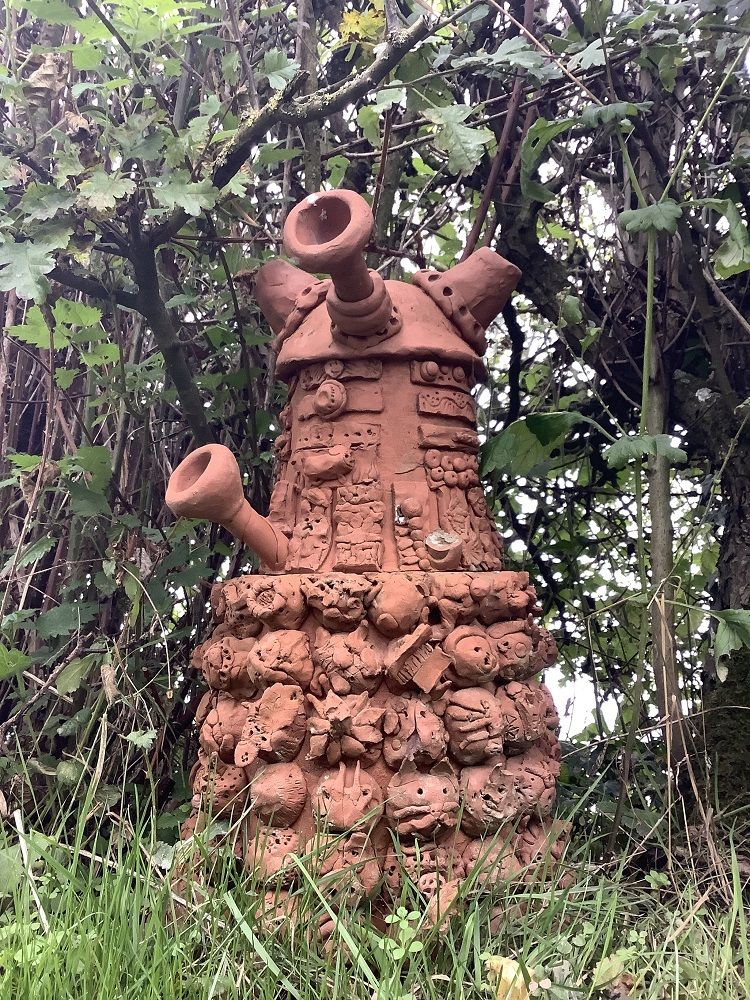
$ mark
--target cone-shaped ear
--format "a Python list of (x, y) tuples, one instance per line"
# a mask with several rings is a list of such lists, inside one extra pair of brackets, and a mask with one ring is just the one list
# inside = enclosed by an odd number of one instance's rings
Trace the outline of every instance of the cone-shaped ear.
[(477, 321), (486, 328), (506, 305), (521, 276), (520, 269), (498, 254), (485, 247), (479, 249), (464, 261), (450, 269), (445, 275), (464, 296), (466, 304)]
[(268, 262), (259, 269), (255, 278), (255, 287), (254, 296), (274, 333), (278, 336), (293, 308), (297, 296), (315, 281), (310, 275), (286, 261), (276, 259)]
[(466, 342), (481, 354), (486, 348), (484, 332), (488, 325), (504, 308), (521, 275), (521, 271), (514, 265), (488, 248), (481, 248), (465, 260), (455, 265), (446, 272), (420, 271), (414, 277), (413, 282), (430, 296), (443, 312), (458, 328)]

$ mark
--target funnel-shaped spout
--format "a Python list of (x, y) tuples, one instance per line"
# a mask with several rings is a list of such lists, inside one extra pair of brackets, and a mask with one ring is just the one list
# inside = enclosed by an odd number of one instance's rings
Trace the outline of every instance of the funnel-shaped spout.
[(397, 332), (399, 323), (382, 279), (377, 272), (368, 270), (363, 253), (372, 233), (374, 221), (370, 207), (360, 195), (347, 190), (313, 193), (292, 209), (284, 226), (284, 246), (287, 253), (308, 272), (330, 274), (333, 284), (327, 295), (327, 307), (336, 332), (355, 337)]
[(273, 570), (283, 569), (286, 559), (288, 540), (268, 520), (257, 513), (244, 497), (239, 467), (230, 450), (222, 445), (212, 444), (199, 448), (186, 457), (170, 476), (165, 499), (167, 506), (178, 516), (204, 519), (220, 524), (245, 545), (256, 553), (264, 564)]

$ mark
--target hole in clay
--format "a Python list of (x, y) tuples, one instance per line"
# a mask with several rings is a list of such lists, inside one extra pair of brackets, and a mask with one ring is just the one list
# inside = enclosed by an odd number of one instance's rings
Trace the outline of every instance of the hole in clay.
[(439, 276), (438, 274), (434, 273), (429, 275), (428, 276), (428, 282), (433, 282), (437, 280), (438, 280)]
[(428, 624), (434, 625), (438, 625), (442, 623), (442, 617), (439, 607), (431, 607), (428, 612)]
[(453, 292), (452, 288), (448, 286), (445, 286), (442, 291), (443, 296), (452, 296)]
[(424, 793), (424, 792), (423, 788), (419, 787), (417, 790), (417, 794), (419, 795), (423, 795)]
[(303, 289), (302, 294), (304, 296), (306, 296), (310, 294), (312, 290), (312, 286), (307, 286), (307, 287)]
[(465, 305), (461, 305), (458, 310), (460, 315), (466, 315), (469, 311), (467, 306)]

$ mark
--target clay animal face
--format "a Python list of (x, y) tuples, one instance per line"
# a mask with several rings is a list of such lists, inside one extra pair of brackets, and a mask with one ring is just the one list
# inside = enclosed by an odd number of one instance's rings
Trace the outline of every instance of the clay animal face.
[(481, 624), (489, 625), (508, 619), (520, 619), (524, 620), (536, 603), (536, 592), (528, 583), (528, 573), (503, 572), (498, 574), (477, 576), (471, 583), (471, 592), (478, 605), (478, 617)]
[(421, 587), (402, 574), (394, 574), (380, 584), (374, 597), (369, 604), (368, 617), (380, 633), (391, 639), (407, 634), (422, 621), (426, 606), (426, 597)]
[(302, 690), (296, 686), (277, 683), (268, 688), (258, 701), (250, 704), (248, 718), (235, 751), (235, 762), (238, 766), (247, 767), (254, 763), (258, 756), (268, 761), (290, 761), (297, 755), (306, 734), (307, 722), (304, 707), (304, 698)]
[(241, 811), (244, 806), (248, 782), (244, 770), (236, 766), (228, 765), (209, 757), (201, 751), (197, 767), (192, 777), (193, 798), (191, 803), (194, 809), (202, 809), (215, 817), (235, 811)]
[(328, 577), (317, 580), (308, 578), (303, 581), (302, 587), (310, 609), (317, 620), (330, 631), (351, 631), (361, 622), (365, 615), (365, 600), (372, 587), (369, 582), (361, 578)]
[(502, 752), (505, 722), (499, 701), (483, 688), (467, 688), (453, 694), (445, 712), (444, 720), (449, 739), (449, 749), (452, 756), (462, 764), (476, 764), (488, 757), (495, 756)]
[(419, 838), (434, 837), (438, 832), (455, 826), (458, 809), (458, 782), (454, 771), (446, 762), (436, 765), (429, 773), (419, 772), (412, 764), (405, 764), (387, 787), (386, 814), (398, 833)]
[(255, 691), (247, 675), (247, 669), (250, 653), (255, 643), (254, 639), (237, 639), (228, 635), (205, 644), (202, 648), (202, 659), (201, 666), (204, 678), (207, 684), (214, 689), (231, 691), (238, 696), (249, 696)]
[(516, 839), (515, 832), (511, 827), (505, 831), (498, 833), (494, 844), (484, 838), (470, 841), (463, 855), (467, 875), (480, 866), (482, 883), (492, 887), (513, 879), (518, 873), (521, 867), (514, 853)]
[(354, 632), (329, 634), (325, 629), (317, 629), (315, 641), (315, 660), (320, 669), (311, 688), (316, 693), (324, 693), (330, 689), (340, 696), (366, 691), (373, 693), (379, 685), (385, 671), (385, 664), (373, 648), (368, 635), (368, 625), (365, 620)]
[(279, 763), (269, 765), (262, 770), (252, 780), (250, 791), (250, 810), (264, 823), (280, 827), (289, 827), (301, 816), (307, 797), (307, 788), (302, 771), (298, 765), (293, 763)]
[(547, 703), (540, 686), (527, 683), (512, 682), (501, 687), (497, 693), (497, 700), (501, 708), (506, 730), (506, 748), (512, 753), (518, 753), (530, 746), (546, 733), (546, 719)]
[(549, 816), (554, 805), (556, 795), (555, 778), (558, 767), (554, 764), (554, 772), (544, 754), (535, 747), (520, 755), (509, 758), (506, 764), (507, 771), (514, 781), (521, 810), (526, 814), (532, 813), (541, 817)]
[(336, 897), (339, 902), (354, 905), (363, 899), (373, 896), (381, 881), (381, 868), (368, 832), (355, 830), (349, 837), (334, 836), (329, 844), (326, 837), (315, 841), (307, 847), (320, 858), (320, 876), (327, 876), (326, 885), (335, 887)]
[(375, 823), (380, 815), (382, 798), (380, 788), (370, 775), (361, 770), (359, 763), (348, 767), (341, 763), (337, 773), (324, 775), (317, 788), (313, 804), (313, 808), (319, 823), (336, 831), (346, 831), (364, 824), (368, 827)]
[(388, 886), (396, 894), (401, 889), (404, 873), (412, 884), (419, 885), (422, 879), (431, 876), (437, 879), (461, 879), (465, 874), (465, 868), (461, 855), (449, 847), (428, 842), (413, 844), (405, 842), (400, 844), (398, 850), (391, 846), (384, 864), (384, 872)]
[(313, 665), (310, 653), (310, 640), (306, 633), (294, 630), (284, 630), (276, 632), (271, 632), (257, 640), (249, 656), (248, 674), (252, 683), (260, 690), (276, 683), (293, 684), (307, 688), (313, 676)]
[(447, 735), (442, 721), (428, 705), (418, 697), (393, 698), (389, 700), (384, 719), (383, 726), (386, 737), (383, 748), (383, 756), (389, 767), (397, 769), (407, 760), (411, 760), (419, 767), (427, 769), (445, 756), (447, 745)]
[(262, 623), (248, 607), (246, 598), (250, 588), (246, 579), (240, 579), (235, 581), (227, 581), (224, 586), (224, 621), (232, 629), (233, 633), (244, 638), (255, 636), (259, 633), (262, 627)]
[(505, 761), (502, 760), (481, 766), (464, 768), (461, 773), (460, 782), (463, 806), (463, 812), (461, 818), (461, 829), (471, 837), (477, 837), (495, 833), (518, 814), (520, 807), (513, 773), (505, 769)]
[(443, 650), (453, 661), (450, 674), (455, 683), (464, 687), (484, 684), (492, 680), (498, 673), (499, 665), (493, 646), (485, 630), (478, 626), (459, 626), (447, 637), (443, 644)]
[(255, 872), (261, 879), (268, 880), (277, 878), (282, 886), (289, 886), (295, 879), (297, 870), (291, 855), (299, 853), (300, 839), (296, 831), (287, 828), (283, 829), (277, 828), (265, 827), (260, 829), (249, 845), (245, 860), (245, 869)]
[(499, 663), (498, 676), (509, 681), (520, 680), (530, 676), (537, 670), (532, 660), (534, 645), (530, 626), (523, 620), (503, 622), (490, 626), (488, 633)]
[(237, 700), (225, 692), (209, 692), (204, 696), (197, 710), (195, 720), (200, 730), (200, 746), (209, 753), (216, 753), (226, 764), (233, 764), (235, 747), (239, 740), (248, 715), (248, 703)]

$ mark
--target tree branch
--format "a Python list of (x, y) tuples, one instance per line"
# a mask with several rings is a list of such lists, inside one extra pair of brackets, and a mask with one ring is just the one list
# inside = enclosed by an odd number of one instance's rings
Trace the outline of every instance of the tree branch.
[(174, 385), (182, 407), (183, 416), (190, 427), (197, 445), (202, 445), (214, 441), (207, 423), (202, 398), (194, 380), (172, 315), (166, 307), (162, 298), (154, 248), (135, 231), (133, 238), (133, 263), (139, 288), (137, 308), (148, 322), (164, 361), (165, 369)]
[[(369, 68), (352, 76), (332, 91), (323, 91), (307, 96), (292, 99), (306, 80), (306, 74), (299, 73), (259, 111), (250, 113), (215, 164), (211, 180), (215, 187), (222, 188), (236, 175), (249, 156), (254, 145), (263, 139), (272, 127), (279, 124), (302, 125), (321, 120), (363, 97), (368, 91), (378, 86), (406, 54), (431, 33), (435, 25), (435, 20), (421, 17), (410, 28), (390, 32), (383, 50)], [(152, 248), (168, 241), (177, 234), (189, 217), (181, 208), (149, 233), (149, 241)]]
[(139, 310), (139, 299), (138, 294), (121, 288), (111, 289), (96, 279), (80, 275), (59, 266), (57, 266), (47, 275), (50, 279), (82, 293), (90, 297), (106, 301), (113, 301), (126, 308)]

